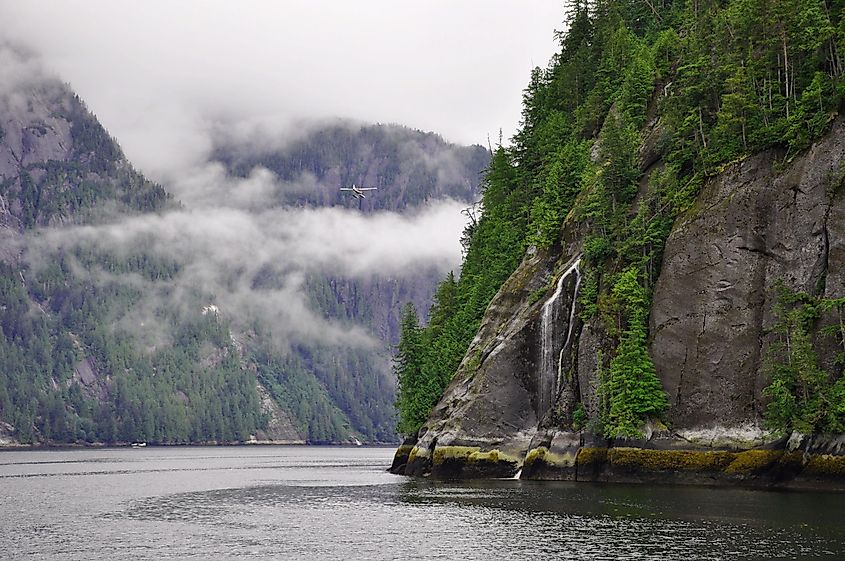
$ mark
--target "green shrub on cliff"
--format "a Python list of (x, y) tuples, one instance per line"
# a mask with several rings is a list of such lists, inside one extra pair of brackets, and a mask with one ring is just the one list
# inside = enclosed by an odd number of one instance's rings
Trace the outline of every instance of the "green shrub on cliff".
[(667, 399), (656, 373), (655, 367), (647, 349), (647, 331), (646, 327), (649, 299), (638, 278), (637, 267), (630, 267), (619, 275), (611, 291), (618, 302), (620, 321), (626, 325), (619, 338), (619, 344), (607, 370), (600, 381), (599, 392), (603, 406), (601, 412), (604, 434), (608, 437), (623, 436), (640, 437), (640, 429), (649, 418), (659, 416), (667, 407)]
[[(804, 433), (845, 433), (845, 376), (830, 373), (820, 366), (814, 338), (820, 341), (832, 336), (838, 348), (845, 348), (845, 325), (842, 313), (845, 306), (845, 298), (831, 299), (811, 296), (805, 293), (795, 293), (780, 285), (777, 289), (778, 295), (775, 311), (778, 320), (773, 330), (776, 340), (769, 346), (767, 362), (771, 382), (764, 390), (764, 395), (769, 398), (765, 412), (766, 424), (772, 429), (785, 432), (796, 431)], [(833, 316), (839, 320), (829, 321), (826, 327), (818, 329), (819, 322), (825, 312), (836, 312)], [(843, 363), (843, 353), (838, 353), (835, 361), (837, 370), (841, 370)]]

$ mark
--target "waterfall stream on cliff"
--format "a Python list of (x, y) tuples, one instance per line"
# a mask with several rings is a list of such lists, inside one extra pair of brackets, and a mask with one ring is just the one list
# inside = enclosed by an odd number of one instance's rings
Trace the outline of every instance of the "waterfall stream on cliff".
[(569, 318), (568, 322), (567, 335), (562, 346), (558, 357), (557, 378), (557, 384), (559, 388), (562, 380), (562, 366), (564, 354), (567, 349), (571, 348), (572, 341), (573, 329), (575, 322), (575, 316), (576, 306), (581, 280), (581, 276), (579, 267), (580, 261), (580, 256), (571, 267), (569, 271), (574, 271), (576, 278), (575, 285), (572, 294), (572, 298), (570, 304)]
[[(550, 408), (560, 382), (561, 369), (564, 351), (570, 346), (573, 332), (575, 305), (581, 280), (579, 268), (580, 260), (579, 255), (559, 278), (554, 294), (543, 304), (541, 319), (540, 356), (541, 361), (540, 366), (538, 389), (538, 417), (542, 418)], [(560, 315), (560, 308), (558, 301), (563, 291), (564, 283), (574, 272), (575, 282), (568, 308), (568, 322), (566, 338), (558, 348), (556, 335), (557, 319)]]

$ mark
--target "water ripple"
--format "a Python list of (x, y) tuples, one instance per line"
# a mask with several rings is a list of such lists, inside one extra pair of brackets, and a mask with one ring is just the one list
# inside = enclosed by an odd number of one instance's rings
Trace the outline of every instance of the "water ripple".
[[(627, 559), (673, 561), (737, 559), (744, 560), (845, 558), (845, 534), (839, 516), (840, 495), (775, 493), (745, 490), (523, 482), (519, 481), (445, 482), (401, 479), (383, 472), (390, 451), (368, 450), (278, 448), (247, 456), (225, 448), (174, 453), (157, 452), (135, 462), (130, 470), (115, 457), (115, 464), (100, 471), (49, 474), (50, 465), (34, 464), (31, 457), (0, 469), (0, 514), (0, 559), (124, 560), (239, 559), (352, 559), (375, 560), (410, 559), (522, 560), (539, 558), (597, 560)], [(27, 477), (14, 478), (12, 472), (42, 465)]]

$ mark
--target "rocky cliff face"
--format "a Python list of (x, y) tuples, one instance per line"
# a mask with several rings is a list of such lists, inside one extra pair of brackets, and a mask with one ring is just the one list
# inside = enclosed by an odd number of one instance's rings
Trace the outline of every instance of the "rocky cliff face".
[[(575, 402), (582, 402), (589, 418), (597, 418), (601, 354), (613, 351), (605, 330), (596, 317), (582, 325), (573, 310), (581, 236), (572, 215), (564, 223), (561, 245), (546, 253), (530, 253), (492, 301), (479, 332), (448, 389), (417, 436), (399, 449), (392, 469), (398, 473), (452, 477), (490, 476), (547, 479), (772, 484), (843, 486), (845, 467), (840, 438), (793, 436), (782, 440), (762, 429), (763, 389), (767, 383), (764, 363), (773, 317), (773, 288), (779, 280), (792, 289), (830, 296), (842, 296), (845, 248), (843, 180), (845, 176), (845, 121), (837, 120), (829, 134), (781, 171), (782, 153), (767, 151), (735, 164), (707, 182), (692, 209), (678, 219), (668, 240), (650, 315), (650, 353), (670, 402), (666, 426), (646, 426), (643, 439), (604, 440), (587, 430), (574, 431), (569, 423)], [(555, 319), (554, 344), (547, 342), (549, 314)]]
[(22, 192), (25, 175), (43, 177), (46, 161), (65, 162), (71, 157), (73, 145), (70, 122), (56, 114), (53, 110), (57, 106), (69, 111), (73, 99), (57, 88), (32, 88), (32, 96), (26, 101), (8, 94), (2, 97), (0, 133), (0, 174), (4, 179), (4, 195), (0, 195), (0, 210), (5, 228), (19, 229), (23, 206), (17, 197), (11, 197), (8, 193), (16, 194)]
[[(0, 87), (0, 225), (7, 236), (26, 228), (55, 225), (71, 220), (83, 221), (91, 217), (85, 213), (97, 204), (111, 203), (117, 211), (155, 211), (165, 207), (169, 199), (163, 188), (145, 179), (132, 168), (116, 143), (88, 111), (78, 97), (64, 84), (53, 78), (28, 71), (25, 75)], [(25, 66), (28, 61), (14, 57), (8, 64)]]
[(843, 236), (841, 218), (845, 206), (840, 189), (845, 173), (845, 123), (839, 120), (829, 135), (782, 172), (775, 171), (779, 155), (765, 152), (738, 163), (706, 185), (694, 209), (678, 221), (667, 243), (661, 275), (656, 287), (651, 318), (652, 345), (650, 349), (671, 403), (669, 418), (677, 429), (757, 427), (760, 423), (762, 410), (761, 389), (768, 383), (763, 368), (768, 332), (773, 327), (774, 287), (778, 280), (794, 291), (830, 296), (843, 295)]

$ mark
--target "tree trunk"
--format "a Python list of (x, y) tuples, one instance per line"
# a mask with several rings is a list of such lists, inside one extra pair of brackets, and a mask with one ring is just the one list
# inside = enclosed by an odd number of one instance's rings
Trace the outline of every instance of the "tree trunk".
[(786, 113), (786, 118), (788, 119), (790, 115), (789, 107), (790, 105), (790, 83), (789, 62), (785, 29), (782, 33), (782, 44), (783, 50), (785, 94), (786, 101), (786, 105), (785, 109)]

